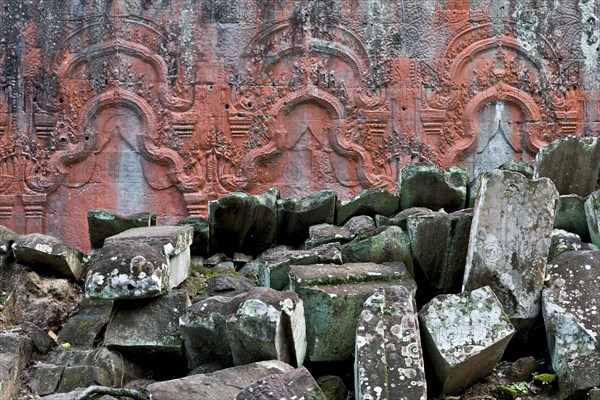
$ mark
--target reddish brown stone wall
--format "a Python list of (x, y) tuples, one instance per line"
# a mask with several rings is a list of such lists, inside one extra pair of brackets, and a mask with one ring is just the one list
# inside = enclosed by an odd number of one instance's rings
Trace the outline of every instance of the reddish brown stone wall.
[(154, 211), (165, 224), (185, 216), (205, 213), (207, 201), (239, 188), (255, 193), (279, 185), (284, 196), (301, 196), (319, 189), (334, 189), (345, 199), (368, 187), (395, 189), (398, 170), (409, 163), (424, 159), (445, 166), (461, 162), (474, 174), (497, 166), (511, 158), (530, 160), (541, 145), (564, 135), (596, 135), (599, 131), (598, 0), (318, 0), (0, 0), (0, 223), (22, 232), (45, 231), (87, 249), (85, 211), (102, 206), (123, 212)]

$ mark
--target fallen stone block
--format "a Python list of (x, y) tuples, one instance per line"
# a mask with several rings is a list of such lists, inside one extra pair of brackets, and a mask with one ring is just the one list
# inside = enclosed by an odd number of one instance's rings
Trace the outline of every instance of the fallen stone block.
[(11, 247), (15, 239), (20, 235), (8, 228), (4, 226), (0, 225), (0, 267), (4, 267), (12, 256)]
[(368, 231), (376, 227), (374, 220), (370, 216), (362, 215), (360, 216), (356, 216), (351, 218), (345, 223), (343, 227), (351, 232), (354, 236), (354, 237), (361, 233)]
[(303, 364), (306, 352), (306, 328), (303, 304), (296, 293), (288, 291), (282, 292), (267, 288), (255, 288), (246, 295), (246, 299), (241, 303), (236, 311), (227, 320), (228, 337), (234, 364), (241, 365), (259, 361), (275, 359), (297, 366)]
[(179, 335), (179, 317), (190, 304), (186, 291), (175, 290), (163, 296), (138, 302), (124, 301), (118, 302), (114, 313), (106, 329), (104, 345), (111, 349), (116, 350), (134, 359), (139, 359), (151, 353), (158, 360), (178, 359), (183, 354), (182, 347), (182, 341)]
[(342, 244), (352, 240), (355, 236), (351, 231), (343, 227), (329, 224), (318, 224), (309, 227), (309, 237), (305, 243), (305, 249), (309, 250), (322, 245), (332, 243), (338, 243)]
[(389, 216), (397, 212), (399, 207), (399, 198), (385, 189), (376, 188), (364, 190), (360, 193), (350, 200), (337, 203), (336, 225), (341, 225), (345, 223), (354, 216), (365, 215), (373, 217), (379, 215)]
[(576, 195), (561, 195), (558, 200), (555, 213), (554, 229), (559, 229), (577, 234), (583, 241), (588, 242), (590, 241), (590, 231), (588, 227), (585, 205), (587, 198)]
[(591, 245), (586, 243), (582, 243), (581, 238), (576, 234), (561, 230), (554, 229), (552, 233), (550, 251), (549, 249), (548, 262), (549, 262), (561, 254), (568, 251), (585, 250), (590, 250)]
[(280, 192), (276, 189), (270, 189), (254, 197), (244, 192), (237, 192), (231, 193), (217, 200), (209, 202), (210, 248), (212, 253), (223, 252), (229, 255), (239, 252), (256, 256), (274, 244), (276, 239), (277, 227), (277, 202)]
[(230, 274), (222, 274), (213, 276), (206, 280), (207, 287), (206, 288), (206, 294), (208, 297), (215, 296), (232, 297), (246, 293), (256, 287), (256, 285), (254, 281), (242, 276)]
[(179, 318), (179, 331), (184, 344), (185, 355), (188, 361), (188, 369), (192, 370), (204, 364), (219, 363), (230, 366), (234, 364), (230, 346), (229, 333), (226, 322), (230, 315), (234, 314), (240, 305), (246, 298), (247, 293), (233, 297), (223, 297), (217, 296), (208, 298), (198, 302), (185, 309)]
[(377, 227), (390, 226), (397, 226), (405, 230), (406, 230), (407, 226), (407, 221), (409, 217), (413, 216), (422, 215), (427, 215), (435, 212), (427, 208), (419, 207), (412, 207), (401, 211), (395, 215), (388, 218), (380, 215), (375, 216), (375, 222)]
[(56, 341), (45, 331), (36, 325), (26, 320), (21, 326), (23, 330), (32, 341), (35, 348), (39, 353), (44, 354), (48, 353), (52, 348), (56, 346)]
[(90, 243), (92, 248), (98, 248), (102, 247), (106, 238), (116, 235), (132, 228), (145, 227), (156, 225), (156, 215), (149, 212), (143, 212), (125, 216), (117, 213), (113, 210), (103, 209), (92, 209), (87, 212), (87, 218)]
[(26, 336), (10, 333), (0, 333), (0, 400), (10, 400), (19, 392), (21, 385), (21, 373), (30, 359), (32, 350), (32, 341)]
[(424, 277), (423, 281), (418, 281), (420, 294), (428, 295), (427, 301), (439, 294), (458, 293), (461, 289), (468, 248), (473, 210), (462, 210), (449, 214), (442, 213), (418, 214), (407, 219), (407, 230), (410, 241), (410, 246), (415, 263), (415, 267), (421, 272), (416, 277)]
[(71, 316), (67, 321), (61, 330), (59, 336), (61, 342), (68, 343), (75, 348), (91, 350), (101, 341), (103, 332), (110, 318), (113, 308), (114, 300), (90, 299), (84, 298), (79, 305), (78, 313)]
[(366, 299), (379, 289), (395, 285), (404, 285), (413, 295), (417, 287), (402, 262), (378, 265), (373, 263), (360, 263), (337, 265), (320, 264), (290, 267), (290, 288), (297, 293), (304, 305), (307, 334), (307, 360), (316, 362), (321, 361), (351, 361), (355, 345), (354, 340), (358, 317)]
[(443, 394), (457, 394), (478, 379), (490, 373), (500, 360), (507, 345), (516, 332), (508, 317), (504, 312), (500, 301), (488, 286), (476, 290), (455, 295), (440, 295), (424, 306), (419, 313), (423, 343), (426, 348), (425, 353), (435, 371), (435, 377)]
[(189, 217), (180, 221), (177, 225), (190, 226), (194, 227), (193, 240), (190, 246), (190, 251), (192, 256), (197, 256), (208, 257), (209, 253), (209, 249), (210, 237), (209, 239), (210, 229), (208, 219), (203, 217)]
[(334, 375), (325, 375), (320, 377), (316, 380), (327, 400), (347, 400), (349, 392), (347, 387), (342, 378), (338, 376)]
[(153, 400), (215, 400), (234, 399), (242, 390), (256, 381), (273, 374), (284, 373), (295, 369), (289, 365), (277, 360), (269, 360), (230, 368), (207, 374), (198, 374), (178, 379), (154, 383), (148, 386), (148, 390)]
[(329, 243), (307, 250), (269, 249), (258, 258), (258, 279), (259, 285), (272, 288), (278, 290), (283, 290), (289, 283), (289, 265), (307, 265), (319, 263), (323, 263), (342, 264), (342, 255), (341, 246), (337, 243)]
[(342, 246), (342, 255), (344, 262), (350, 263), (365, 262), (370, 262), (377, 263), (399, 261), (404, 263), (411, 275), (414, 273), (410, 245), (410, 240), (408, 234), (400, 228), (396, 226), (389, 226), (387, 227), (376, 228), (356, 236), (351, 242), (347, 243)]
[(589, 235), (592, 243), (597, 246), (600, 246), (600, 191), (596, 191), (589, 196), (585, 202), (584, 206), (588, 229)]
[(573, 398), (583, 395), (592, 388), (600, 386), (600, 300), (598, 296), (600, 289), (600, 250), (572, 251), (558, 256), (548, 265), (547, 274), (549, 279), (542, 293), (542, 309), (546, 330), (546, 334), (553, 368), (558, 378), (560, 399)]
[(506, 162), (497, 168), (500, 170), (505, 170), (520, 173), (529, 179), (533, 179), (534, 169), (533, 165), (526, 161), (522, 160), (517, 160), (513, 159)]
[(355, 396), (356, 400), (367, 399), (427, 399), (427, 388), (416, 304), (412, 295), (404, 286), (392, 286), (376, 292), (367, 299), (358, 320), (356, 335), (355, 366)]
[(312, 376), (305, 367), (301, 367), (281, 374), (273, 374), (263, 378), (253, 383), (245, 388), (236, 396), (235, 400), (255, 400), (288, 399), (321, 400), (326, 400), (325, 396)]
[(47, 275), (55, 275), (67, 277), (76, 280), (80, 280), (84, 274), (84, 269), (83, 260), (84, 254), (68, 246), (58, 239), (52, 236), (35, 233), (22, 235), (15, 239), (11, 247), (17, 263), (30, 266), (40, 273)]
[(193, 228), (189, 226), (159, 226), (153, 227), (131, 229), (118, 235), (105, 239), (105, 246), (97, 252), (90, 262), (90, 269), (87, 275), (86, 284), (86, 297), (98, 299), (137, 299), (153, 297), (168, 293), (171, 289), (179, 285), (188, 277), (190, 268), (190, 252), (189, 247), (192, 242)]
[(48, 392), (54, 387), (57, 392), (63, 393), (70, 392), (78, 388), (84, 388), (95, 385), (114, 387), (122, 387), (131, 381), (142, 377), (142, 372), (140, 368), (119, 353), (103, 348), (91, 350), (65, 350), (56, 347), (48, 356), (44, 363), (35, 364), (30, 371), (32, 378), (30, 384), (36, 393)]
[(534, 178), (546, 177), (553, 181), (560, 195), (574, 194), (586, 197), (595, 190), (600, 167), (600, 143), (597, 138), (569, 136), (555, 141), (542, 147), (536, 157)]
[(335, 210), (337, 195), (332, 191), (321, 191), (300, 199), (290, 198), (277, 200), (277, 243), (297, 246), (304, 242), (308, 236), (308, 230), (310, 226), (324, 223), (333, 224), (335, 219)]
[(417, 163), (408, 165), (400, 171), (399, 176), (398, 190), (400, 201), (400, 209), (407, 209), (413, 207), (423, 207), (435, 210), (443, 209), (448, 212), (456, 211), (465, 207), (467, 191), (467, 173), (464, 167), (456, 166), (452, 166), (446, 169), (441, 169), (434, 165), (429, 163)]
[(483, 175), (475, 206), (465, 270), (463, 289), (468, 291), (489, 285), (499, 298), (505, 311), (520, 334), (520, 339), (525, 339), (531, 325), (539, 315), (540, 305), (540, 294), (543, 284), (546, 262), (550, 248), (555, 206), (558, 196), (555, 187), (549, 179), (530, 180), (518, 173), (496, 170)]

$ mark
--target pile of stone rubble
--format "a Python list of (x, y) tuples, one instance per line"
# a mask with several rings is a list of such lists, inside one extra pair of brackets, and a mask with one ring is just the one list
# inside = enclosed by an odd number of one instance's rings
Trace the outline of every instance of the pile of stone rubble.
[[(541, 149), (534, 166), (515, 160), (470, 182), (463, 167), (441, 169), (429, 164), (413, 164), (401, 170), (397, 196), (382, 189), (370, 189), (343, 203), (331, 191), (322, 191), (302, 199), (281, 199), (276, 188), (255, 196), (237, 191), (209, 204), (209, 218), (188, 218), (176, 226), (156, 226), (152, 213), (124, 217), (107, 210), (90, 210), (88, 217), (92, 254), (83, 254), (51, 236), (35, 234), (20, 235), (6, 228), (0, 229), (1, 274), (0, 351), (0, 400), (41, 398), (54, 400), (135, 398), (161, 400), (212, 399), (420, 399), (457, 396), (495, 370), (504, 357), (527, 355), (527, 347), (541, 325), (550, 362), (543, 371), (534, 367), (519, 378), (530, 383), (543, 374), (554, 398), (600, 398), (600, 282), (600, 191), (596, 191), (600, 163), (600, 143), (597, 139), (568, 137)], [(508, 398), (534, 396), (533, 386), (498, 385), (497, 390)]]

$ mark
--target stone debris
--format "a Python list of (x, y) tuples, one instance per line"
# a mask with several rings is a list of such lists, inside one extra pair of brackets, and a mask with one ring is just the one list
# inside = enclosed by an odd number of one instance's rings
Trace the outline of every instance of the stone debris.
[(455, 212), (451, 214), (441, 213), (417, 214), (408, 218), (407, 223), (407, 231), (410, 239), (411, 249), (415, 263), (415, 267), (421, 272), (416, 277), (423, 276), (424, 280), (418, 280), (419, 291), (427, 301), (439, 294), (456, 293), (460, 292), (464, 275), (464, 271), (470, 234), (473, 211), (469, 209)]
[(21, 385), (21, 377), (22, 371), (30, 360), (33, 345), (32, 341), (29, 337), (13, 333), (0, 333), (0, 400), (12, 400), (15, 395), (19, 392)]
[(581, 238), (577, 235), (563, 230), (554, 229), (552, 232), (551, 245), (548, 256), (548, 262), (552, 261), (555, 258), (561, 254), (568, 251), (572, 251), (589, 249), (590, 245), (582, 242)]
[(540, 308), (540, 294), (543, 284), (545, 267), (550, 247), (555, 205), (559, 195), (549, 179), (530, 180), (518, 173), (496, 170), (483, 175), (475, 206), (464, 278), (463, 290), (468, 291), (489, 285), (498, 296), (506, 313), (524, 339), (529, 328), (538, 316)]
[(600, 300), (598, 296), (600, 289), (600, 251), (596, 250), (570, 251), (559, 256), (552, 261), (547, 270), (548, 280), (542, 294), (542, 310), (546, 327), (547, 340), (553, 367), (558, 378), (560, 400), (583, 395), (592, 388), (600, 386)]
[(332, 243), (338, 243), (343, 244), (353, 239), (355, 236), (350, 230), (343, 227), (324, 223), (315, 225), (309, 227), (309, 237), (305, 242), (305, 249), (309, 250), (322, 245)]
[(131, 229), (118, 235), (106, 238), (104, 247), (98, 251), (90, 262), (90, 269), (87, 274), (86, 285), (86, 297), (100, 299), (136, 299), (153, 297), (168, 293), (173, 288), (179, 285), (188, 277), (190, 269), (190, 251), (189, 247), (193, 239), (193, 228), (189, 226), (159, 226), (153, 227)]
[(51, 349), (55, 347), (57, 343), (48, 333), (36, 325), (28, 321), (26, 321), (20, 326), (26, 334), (31, 340), (37, 352), (44, 354), (48, 353)]
[(334, 375), (325, 375), (320, 377), (316, 380), (323, 393), (328, 400), (347, 400), (348, 396), (348, 389), (342, 378), (338, 376)]
[(408, 218), (412, 216), (423, 215), (427, 215), (435, 213), (435, 212), (427, 208), (421, 207), (412, 207), (407, 209), (403, 210), (391, 217), (385, 217), (378, 214), (375, 218), (375, 222), (377, 227), (390, 226), (397, 226), (405, 230), (407, 229), (407, 222)]
[(159, 362), (163, 359), (178, 358), (183, 354), (182, 345), (182, 340), (179, 334), (179, 317), (190, 304), (187, 293), (179, 290), (174, 290), (165, 295), (140, 302), (122, 301), (117, 303), (114, 314), (111, 318), (106, 330), (104, 345), (120, 352), (135, 359), (142, 357), (147, 357), (145, 363), (149, 362), (148, 355), (152, 354)]
[(253, 196), (243, 192), (236, 192), (228, 194), (215, 201), (209, 202), (210, 247), (212, 252), (223, 252), (229, 255), (239, 252), (256, 256), (274, 244), (276, 239), (277, 227), (277, 202), (280, 192), (276, 189), (270, 189), (258, 195)]
[(415, 301), (411, 293), (403, 286), (392, 286), (376, 292), (367, 299), (358, 320), (356, 335), (355, 366), (355, 399), (372, 399), (427, 400), (427, 384), (425, 378), (425, 370)]
[(307, 239), (310, 226), (324, 223), (329, 224), (333, 224), (335, 219), (335, 209), (337, 198), (336, 192), (331, 191), (321, 191), (300, 199), (293, 198), (279, 199), (277, 202), (277, 243), (298, 246)]
[(261, 286), (270, 287), (277, 290), (283, 290), (289, 283), (289, 276), (288, 274), (290, 265), (307, 265), (319, 263), (323, 263), (342, 264), (343, 260), (341, 246), (337, 243), (328, 243), (306, 250), (290, 250), (283, 248), (276, 248), (268, 250), (259, 256), (256, 262), (258, 265), (258, 282)]
[(337, 203), (336, 225), (342, 225), (355, 216), (364, 215), (373, 217), (376, 215), (390, 216), (397, 212), (399, 208), (399, 198), (388, 191), (384, 189), (368, 189), (363, 191), (350, 200)]
[(246, 293), (256, 286), (255, 282), (243, 276), (232, 274), (221, 274), (210, 277), (206, 281), (207, 286), (206, 289), (206, 293), (207, 297), (216, 296), (233, 297), (241, 294)]
[(5, 267), (12, 256), (12, 251), (11, 247), (15, 239), (21, 235), (4, 226), (0, 225), (0, 267)]
[(500, 360), (507, 345), (516, 332), (508, 317), (503, 310), (502, 305), (490, 287), (485, 287), (456, 295), (440, 295), (424, 306), (419, 312), (419, 318), (423, 334), (422, 339), (426, 349), (425, 353), (435, 372), (434, 376), (443, 394), (457, 394), (478, 379), (489, 374)]
[(306, 352), (306, 327), (303, 304), (296, 293), (287, 291), (281, 292), (266, 288), (256, 288), (247, 294), (246, 298), (226, 321), (233, 361), (235, 365), (241, 365), (259, 361), (276, 359), (298, 367), (303, 364)]
[(465, 207), (467, 192), (467, 172), (465, 168), (458, 166), (452, 166), (443, 170), (432, 164), (428, 163), (418, 163), (408, 165), (401, 170), (399, 176), (398, 192), (400, 199), (400, 207), (402, 210), (414, 207), (423, 207), (435, 210), (443, 209), (448, 212), (456, 211)]
[(529, 179), (533, 179), (534, 173), (535, 173), (533, 165), (526, 161), (522, 160), (517, 160), (513, 159), (506, 162), (497, 168), (500, 170), (505, 170), (520, 173)]
[(344, 262), (350, 263), (365, 262), (381, 263), (399, 261), (405, 264), (409, 272), (413, 275), (413, 266), (410, 245), (410, 240), (408, 234), (400, 228), (396, 226), (389, 226), (385, 227), (377, 228), (361, 233), (350, 242), (342, 245), (342, 255)]
[(253, 383), (242, 390), (235, 398), (235, 400), (260, 400), (283, 399), (325, 400), (327, 400), (317, 383), (305, 367), (302, 367), (279, 374), (272, 374)]
[(142, 372), (139, 367), (117, 352), (102, 348), (91, 350), (65, 350), (59, 347), (49, 353), (44, 362), (34, 364), (29, 372), (31, 376), (30, 385), (35, 393), (42, 395), (57, 392), (70, 392), (78, 388), (83, 388), (94, 385), (114, 387), (125, 385), (133, 380), (141, 378)]
[(281, 292), (262, 287), (252, 289), (248, 293), (231, 298), (212, 297), (192, 305), (185, 310), (179, 320), (179, 327), (190, 369), (213, 362), (219, 362), (229, 365), (238, 365), (262, 360), (277, 359), (296, 365), (303, 364), (306, 351), (305, 325), (303, 303), (294, 292)]
[(58, 239), (52, 236), (35, 233), (23, 235), (16, 238), (12, 244), (11, 248), (16, 260), (18, 263), (30, 266), (42, 274), (62, 276), (78, 281), (84, 276), (84, 267), (83, 260), (84, 254), (68, 246)]
[(600, 247), (600, 191), (596, 191), (589, 196), (585, 202), (584, 208), (591, 242), (595, 245)]
[(589, 137), (583, 138), (570, 136), (555, 141), (542, 147), (536, 157), (534, 178), (546, 177), (552, 180), (560, 195), (574, 194), (585, 197), (591, 194), (596, 188), (597, 180), (600, 170), (600, 143), (598, 139)]
[(111, 316), (113, 310), (114, 300), (94, 299), (84, 298), (79, 305), (77, 314), (71, 316), (67, 321), (61, 330), (59, 337), (61, 342), (68, 343), (75, 348), (92, 350), (102, 338), (102, 335)]
[(402, 262), (384, 264), (364, 263), (352, 263), (340, 265), (322, 264), (290, 267), (290, 289), (296, 292), (304, 304), (307, 334), (307, 360), (315, 362), (326, 361), (351, 361), (355, 345), (354, 341), (358, 317), (367, 298), (380, 289), (395, 285), (404, 285), (414, 296), (415, 284)]
[(106, 238), (116, 235), (132, 228), (145, 227), (156, 225), (156, 215), (149, 212), (142, 212), (131, 215), (121, 215), (113, 210), (103, 209), (92, 209), (87, 212), (87, 219), (90, 243), (92, 248), (101, 248)]
[(210, 374), (198, 374), (182, 378), (154, 383), (148, 386), (148, 390), (153, 400), (215, 400), (234, 399), (245, 388), (253, 383), (270, 375), (284, 373), (295, 369), (291, 366), (278, 360), (270, 360), (224, 369)]

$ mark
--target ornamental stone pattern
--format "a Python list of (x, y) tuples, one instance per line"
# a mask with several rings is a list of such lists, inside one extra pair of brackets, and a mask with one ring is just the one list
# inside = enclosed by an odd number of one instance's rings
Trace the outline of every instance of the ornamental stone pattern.
[(386, 188), (395, 193), (400, 169), (414, 162), (427, 161), (442, 167), (461, 164), (474, 176), (515, 158), (531, 162), (541, 146), (566, 135), (597, 136), (600, 131), (599, 0), (169, 0), (0, 0), (0, 223), (21, 232), (46, 232), (88, 249), (85, 221), (88, 208), (109, 208), (121, 213), (156, 212), (159, 224), (174, 223), (183, 217), (206, 215), (208, 201), (239, 189), (255, 194), (276, 185), (284, 197), (300, 197), (321, 189), (335, 190), (340, 199), (347, 199), (368, 188)]

